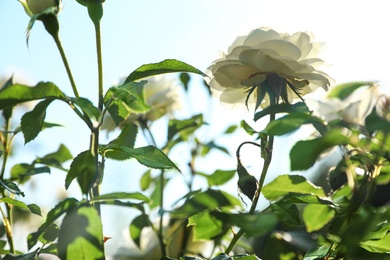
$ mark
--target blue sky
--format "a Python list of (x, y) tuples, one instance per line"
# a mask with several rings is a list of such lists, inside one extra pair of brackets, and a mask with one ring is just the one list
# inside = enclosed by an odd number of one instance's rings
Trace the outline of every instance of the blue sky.
[[(322, 59), (332, 65), (324, 70), (339, 83), (356, 80), (378, 80), (386, 89), (390, 87), (390, 76), (388, 64), (390, 60), (390, 38), (388, 27), (390, 23), (387, 0), (360, 1), (344, 0), (315, 1), (311, 0), (272, 0), (167, 0), (163, 1), (149, 0), (136, 1), (124, 0), (106, 0), (102, 23), (104, 78), (104, 83), (106, 91), (119, 77), (127, 75), (142, 64), (156, 62), (169, 58), (179, 59), (204, 71), (219, 55), (219, 51), (225, 51), (237, 36), (246, 34), (253, 29), (263, 26), (273, 28), (281, 32), (312, 31), (317, 41), (324, 42), (327, 47)], [(29, 18), (24, 12), (22, 6), (15, 0), (0, 0), (0, 76), (13, 74), (30, 85), (42, 81), (52, 81), (63, 89), (67, 94), (72, 95), (71, 88), (54, 42), (44, 30), (40, 22), (36, 23), (30, 36), (29, 49), (26, 45), (25, 32)], [(95, 103), (97, 81), (94, 34), (92, 24), (89, 20), (86, 9), (73, 0), (63, 0), (64, 8), (59, 16), (61, 28), (60, 35), (81, 94), (88, 97)], [(48, 131), (27, 147), (41, 155), (56, 150), (59, 142), (70, 143), (72, 139), (77, 138), (77, 144), (72, 144), (70, 148), (75, 155), (88, 147), (88, 129), (77, 121), (65, 105), (59, 105), (48, 110), (48, 120), (64, 124), (69, 127), (65, 130)], [(218, 117), (224, 119), (232, 117), (229, 113), (220, 108)], [(121, 173), (114, 173), (119, 181), (115, 185), (123, 184)], [(194, 98), (195, 108), (204, 101)], [(64, 185), (61, 179), (53, 187)], [(26, 160), (35, 158), (32, 152)], [(285, 150), (282, 156), (287, 156), (289, 151)], [(227, 120), (216, 124), (228, 124)], [(278, 164), (279, 169), (270, 167), (275, 172), (281, 168)]]

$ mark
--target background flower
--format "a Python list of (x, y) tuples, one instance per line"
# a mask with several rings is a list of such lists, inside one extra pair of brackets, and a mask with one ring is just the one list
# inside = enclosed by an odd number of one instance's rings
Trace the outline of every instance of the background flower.
[(312, 42), (312, 35), (307, 33), (299, 32), (292, 35), (286, 34), (281, 34), (273, 30), (265, 28), (258, 28), (249, 33), (247, 36), (238, 37), (229, 48), (227, 54), (223, 54), (221, 58), (215, 61), (208, 69), (211, 79), (209, 84), (214, 95), (219, 98), (223, 103), (245, 103), (247, 104), (256, 103), (256, 110), (259, 106), (265, 107), (272, 103), (278, 103), (280, 98), (286, 102), (291, 102), (293, 99), (311, 92), (320, 86), (327, 91), (330, 78), (323, 72), (316, 69), (325, 62), (317, 57), (321, 44)]
[[(147, 82), (144, 86), (144, 97), (147, 103), (151, 108), (146, 113), (142, 114), (131, 114), (122, 124), (137, 122), (139, 120), (152, 122), (157, 120), (165, 115), (172, 115), (174, 111), (181, 109), (182, 106), (180, 100), (180, 92), (179, 94), (180, 87), (175, 79), (169, 79), (161, 75), (157, 76), (146, 78)], [(116, 125), (108, 113), (103, 122), (102, 129), (106, 130), (109, 132), (115, 129)]]
[(314, 100), (310, 99), (306, 100), (306, 103), (311, 110), (312, 110), (314, 115), (323, 119), (328, 122), (335, 120), (342, 120), (348, 123), (359, 125), (365, 125), (365, 118), (370, 114), (377, 103), (378, 103), (380, 96), (379, 85), (372, 85), (360, 89), (355, 91), (346, 98), (345, 99), (333, 98), (326, 97), (321, 100)]

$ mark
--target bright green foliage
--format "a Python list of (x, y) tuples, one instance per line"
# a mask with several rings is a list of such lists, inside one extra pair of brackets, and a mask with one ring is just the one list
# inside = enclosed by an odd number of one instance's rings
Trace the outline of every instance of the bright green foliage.
[(310, 111), (309, 110), (305, 103), (301, 102), (297, 102), (299, 103), (292, 104), (284, 103), (273, 105), (270, 106), (265, 108), (260, 111), (256, 112), (254, 116), (254, 121), (256, 121), (263, 117), (267, 115), (281, 113), (289, 113), (300, 112), (307, 113)]
[(31, 233), (28, 237), (28, 248), (31, 249), (37, 243), (39, 238), (56, 220), (65, 213), (78, 202), (76, 199), (72, 198), (68, 198), (58, 203), (52, 210), (51, 209), (47, 215), (46, 220), (39, 228), (36, 232)]
[(61, 259), (104, 259), (103, 237), (101, 220), (98, 213), (94, 207), (86, 203), (80, 203), (67, 210), (67, 214), (62, 222), (59, 232), (58, 243), (58, 254)]
[(70, 100), (76, 105), (81, 108), (81, 109), (86, 116), (90, 119), (97, 121), (100, 119), (101, 114), (98, 108), (93, 105), (91, 101), (85, 98), (80, 98), (71, 98)]
[(285, 195), (292, 193), (316, 195), (320, 197), (325, 197), (325, 194), (322, 188), (314, 186), (314, 185), (306, 180), (303, 176), (297, 175), (280, 175), (273, 181), (265, 186), (262, 191), (265, 197), (270, 200), (276, 200)]
[(298, 141), (293, 147), (290, 152), (291, 170), (304, 170), (308, 169), (315, 164), (318, 157), (324, 152), (332, 147), (336, 147), (340, 145), (347, 145), (352, 141), (347, 137), (338, 132), (334, 131), (335, 132), (330, 132), (321, 137), (315, 139), (302, 141)]
[(264, 130), (264, 132), (270, 135), (274, 135), (277, 136), (287, 134), (296, 130), (300, 127), (305, 124), (315, 124), (319, 127), (326, 128), (324, 127), (326, 126), (322, 125), (322, 120), (311, 115), (307, 113), (291, 113), (281, 118), (274, 121), (270, 122)]
[(34, 87), (30, 87), (25, 85), (15, 84), (4, 89), (0, 90), (0, 110), (8, 107), (17, 105), (24, 102), (29, 101), (43, 99), (47, 98), (52, 99), (59, 99), (64, 100), (65, 96), (57, 86), (50, 82), (40, 82)]
[(335, 215), (335, 209), (331, 208), (329, 205), (313, 204), (309, 204), (304, 208), (302, 217), (306, 227), (307, 231), (310, 232), (316, 231), (321, 229), (333, 219)]
[(82, 152), (74, 158), (71, 165), (65, 181), (65, 187), (68, 188), (73, 180), (76, 178), (84, 195), (87, 194), (94, 184), (97, 178), (97, 168), (95, 162), (95, 157), (90, 150)]
[(192, 197), (181, 206), (173, 211), (172, 215), (176, 217), (186, 217), (191, 216), (205, 210), (224, 209), (233, 209), (242, 205), (239, 200), (231, 195), (225, 192), (211, 189), (207, 189), (209, 190), (199, 193)]
[(146, 64), (141, 66), (134, 71), (126, 78), (125, 83), (129, 83), (141, 79), (152, 76), (166, 73), (181, 72), (185, 72), (198, 74), (203, 76), (207, 76), (203, 72), (190, 65), (175, 59), (168, 59), (158, 63)]
[[(133, 158), (137, 159), (140, 163), (146, 166), (151, 168), (162, 169), (175, 169), (180, 172), (179, 168), (168, 158), (166, 154), (157, 148), (153, 146), (149, 146), (137, 148), (133, 148), (123, 145), (108, 145), (104, 147), (102, 152), (109, 158), (115, 159), (121, 156), (120, 159), (124, 155), (128, 156), (123, 159)], [(110, 157), (110, 154), (114, 154), (114, 156)]]
[(208, 183), (208, 186), (217, 186), (222, 185), (226, 183), (230, 180), (235, 176), (236, 170), (217, 170), (210, 175), (203, 173), (197, 172), (197, 174), (202, 176), (206, 178)]
[(21, 128), (24, 135), (25, 140), (25, 144), (35, 139), (40, 132), (42, 130), (44, 121), (46, 116), (46, 110), (53, 100), (49, 99), (47, 99), (37, 104), (35, 108), (32, 111), (25, 114), (24, 115), (21, 120)]
[(129, 82), (117, 87), (111, 87), (105, 95), (104, 99), (104, 103), (108, 110), (112, 118), (117, 125), (128, 117), (132, 113), (140, 113), (147, 112), (150, 108), (146, 101), (144, 97), (143, 88), (147, 81), (142, 81), (140, 82)]
[(349, 82), (347, 83), (341, 84), (331, 88), (327, 95), (330, 98), (337, 98), (343, 100), (347, 98), (349, 96), (356, 90), (362, 87), (369, 86), (371, 86), (375, 83), (373, 82)]

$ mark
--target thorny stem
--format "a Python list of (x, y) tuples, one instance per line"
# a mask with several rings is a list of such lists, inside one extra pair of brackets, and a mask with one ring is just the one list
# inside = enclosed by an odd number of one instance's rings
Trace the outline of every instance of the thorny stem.
[(73, 90), (73, 92), (76, 98), (79, 98), (79, 94), (73, 77), (70, 67), (68, 62), (58, 34), (52, 34), (54, 40), (60, 53), (61, 57), (63, 62), (69, 79)]
[[(268, 170), (272, 159), (274, 136), (270, 135), (269, 137), (268, 135), (268, 141), (265, 147), (261, 147), (262, 151), (262, 155), (263, 153), (265, 155), (263, 168), (260, 177), (259, 181), (259, 185), (256, 191), (251, 207), (249, 211), (249, 214), (254, 214), (254, 213), (256, 209), (257, 205)], [(230, 243), (225, 251), (226, 254), (229, 254), (231, 252), (238, 241), (242, 236), (245, 232), (242, 228), (234, 236)], [(274, 121), (275, 119), (275, 114), (273, 113), (271, 114), (270, 115), (270, 122)], [(241, 144), (242, 145), (246, 143)], [(247, 142), (250, 143), (252, 142)]]

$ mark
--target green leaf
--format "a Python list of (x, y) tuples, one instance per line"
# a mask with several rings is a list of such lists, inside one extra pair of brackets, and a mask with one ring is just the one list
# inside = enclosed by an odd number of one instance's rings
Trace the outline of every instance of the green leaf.
[(16, 200), (13, 199), (9, 197), (4, 197), (0, 199), (0, 202), (3, 202), (14, 206), (27, 211), (30, 211), (27, 205), (23, 202)]
[(284, 103), (278, 104), (267, 107), (260, 111), (256, 113), (254, 117), (254, 121), (256, 121), (265, 116), (270, 114), (285, 113), (301, 112), (302, 113), (309, 113), (310, 111), (304, 102), (299, 102), (294, 104)]
[(317, 187), (310, 182), (306, 180), (303, 176), (297, 175), (290, 175), (281, 175), (276, 178), (270, 183), (263, 187), (262, 192), (266, 199), (273, 201), (278, 199), (290, 193), (306, 194), (315, 195), (322, 197), (326, 197), (324, 190), (320, 187)]
[(224, 134), (230, 134), (235, 132), (238, 128), (238, 126), (236, 125), (232, 125), (230, 126), (225, 130)]
[(242, 120), (240, 123), (240, 125), (246, 132), (247, 133), (250, 135), (256, 134), (259, 132), (257, 131), (250, 126), (246, 121)]
[(180, 77), (179, 75), (180, 81), (181, 81), (183, 85), (185, 90), (188, 91), (188, 86), (190, 79), (190, 77), (188, 73), (182, 72), (184, 73), (180, 73)]
[(153, 181), (153, 179), (151, 175), (151, 171), (149, 168), (142, 176), (140, 180), (140, 182), (141, 190), (144, 191), (149, 188), (150, 185)]
[(83, 112), (89, 119), (93, 119), (97, 121), (99, 120), (101, 114), (99, 109), (93, 105), (91, 101), (85, 98), (80, 97), (78, 98), (71, 98), (70, 100), (80, 108)]
[(202, 114), (198, 114), (188, 119), (183, 120), (173, 119), (169, 121), (168, 126), (168, 140), (172, 140), (176, 135), (180, 135), (181, 136), (183, 140), (187, 140), (188, 136), (193, 133), (203, 125), (204, 123)]
[(317, 231), (324, 227), (327, 224), (334, 218), (336, 211), (328, 205), (314, 204), (308, 204), (304, 209), (302, 215), (302, 217), (306, 227), (306, 230), (309, 232)]
[(338, 85), (332, 88), (328, 91), (328, 98), (337, 98), (341, 100), (344, 100), (356, 90), (361, 87), (366, 86), (370, 86), (374, 85), (374, 82), (370, 82), (366, 81), (367, 82), (361, 81), (363, 82), (351, 82)]
[(328, 255), (328, 253), (331, 249), (332, 244), (327, 243), (317, 248), (309, 250), (306, 254), (304, 258), (304, 260), (311, 260), (322, 259)]
[(226, 214), (230, 222), (234, 225), (239, 227), (245, 231), (248, 236), (260, 236), (265, 234), (276, 228), (278, 223), (278, 219), (275, 215), (271, 214), (254, 214), (242, 213), (240, 214)]
[(24, 197), (25, 196), (24, 194), (19, 188), (16, 184), (10, 181), (1, 181), (0, 179), (0, 186), (4, 187), (3, 188), (16, 195), (20, 195)]
[(107, 92), (104, 98), (104, 103), (108, 110), (112, 118), (117, 125), (128, 117), (132, 113), (142, 113), (146, 112), (151, 108), (146, 102), (144, 96), (144, 92), (143, 88), (147, 81), (142, 81), (140, 82), (132, 82), (126, 83), (118, 87), (111, 87)]
[(365, 125), (368, 132), (372, 134), (373, 133), (377, 131), (382, 131), (385, 133), (386, 133), (390, 132), (390, 122), (382, 117), (378, 116), (377, 112), (375, 109), (366, 117), (365, 121)]
[(57, 256), (58, 254), (57, 245), (58, 244), (54, 243), (49, 245), (48, 246), (41, 249), (40, 252), (42, 254), (51, 254)]
[(39, 206), (35, 204), (30, 204), (26, 206), (28, 207), (30, 212), (36, 215), (42, 216), (41, 210)]
[(202, 145), (203, 150), (202, 148), (201, 154), (202, 156), (206, 156), (211, 150), (212, 149), (216, 149), (223, 152), (224, 153), (228, 155), (229, 155), (229, 152), (225, 147), (218, 145), (213, 141), (207, 143)]
[(3, 260), (34, 260), (36, 259), (36, 255), (39, 249), (37, 249), (32, 252), (31, 252), (24, 254), (17, 255), (15, 254), (8, 254), (4, 256)]
[(270, 206), (275, 215), (279, 218), (280, 222), (281, 222), (289, 227), (296, 227), (301, 226), (300, 214), (297, 206), (296, 205), (282, 199), (276, 202), (271, 204)]
[(199, 193), (192, 197), (181, 206), (170, 213), (174, 216), (181, 217), (186, 217), (191, 216), (205, 210), (212, 210), (222, 208), (232, 209), (242, 205), (239, 200), (231, 195), (223, 191), (208, 189), (209, 190)]
[[(138, 130), (138, 126), (134, 124), (130, 123), (131, 124), (125, 124), (121, 131), (120, 135), (116, 138), (113, 140), (109, 142), (108, 146), (117, 146), (115, 145), (122, 146), (126, 146), (132, 148), (134, 148), (135, 141), (137, 134)], [(120, 160), (125, 160), (131, 158), (129, 154), (125, 152), (120, 149), (114, 149), (110, 150), (110, 149), (104, 152), (106, 157), (111, 159)], [(105, 146), (101, 146), (101, 150), (103, 148), (104, 151)]]
[(54, 99), (47, 99), (37, 104), (33, 110), (29, 112), (25, 113), (21, 119), (21, 128), (24, 136), (25, 142), (25, 144), (35, 139), (42, 130), (44, 121), (46, 116), (46, 110), (53, 100)]
[(56, 167), (58, 168), (62, 168), (62, 163), (63, 163), (73, 158), (73, 156), (65, 145), (61, 144), (58, 149), (58, 150), (52, 153), (50, 153), (40, 158), (38, 158), (33, 162), (36, 163), (43, 164)]
[(95, 208), (86, 203), (83, 203), (71, 209), (65, 216), (60, 228), (58, 240), (58, 254), (61, 259), (104, 259), (104, 250), (102, 228), (101, 218)]
[(65, 186), (67, 190), (71, 183), (76, 177), (83, 194), (87, 194), (94, 184), (96, 180), (97, 176), (97, 170), (95, 162), (95, 158), (92, 154), (90, 150), (82, 152), (76, 156), (72, 162), (68, 173), (65, 180)]
[(158, 169), (175, 169), (181, 172), (179, 168), (170, 160), (166, 154), (159, 149), (153, 146), (148, 146), (137, 148), (132, 148), (120, 145), (113, 146), (107, 146), (103, 152), (112, 151), (120, 151), (124, 152), (128, 154), (129, 158), (132, 157), (138, 160), (142, 164), (148, 167)]
[(325, 127), (322, 122), (322, 120), (309, 114), (305, 113), (291, 113), (289, 114), (276, 120), (270, 122), (264, 130), (264, 132), (268, 134), (269, 135), (274, 135), (278, 136), (282, 135), (287, 134), (294, 131), (300, 127), (305, 124), (314, 124), (322, 126), (322, 128), (326, 128)]
[(122, 192), (115, 192), (107, 194), (106, 194), (94, 197), (94, 199), (90, 201), (96, 202), (100, 202), (108, 200), (121, 199), (133, 199), (142, 201), (146, 203), (150, 203), (150, 199), (141, 193), (137, 192), (132, 193)]
[(334, 131), (328, 133), (321, 137), (315, 139), (302, 141), (298, 141), (292, 148), (290, 152), (291, 168), (292, 171), (301, 170), (306, 170), (313, 166), (320, 155), (328, 149), (340, 145), (347, 145), (352, 141), (347, 137), (338, 132)]
[(210, 240), (220, 235), (223, 230), (223, 223), (222, 221), (218, 219), (207, 211), (205, 211), (200, 213), (193, 216), (189, 217), (188, 222), (188, 226), (193, 226), (193, 241), (199, 241)]
[(141, 233), (143, 229), (144, 228), (150, 226), (150, 222), (147, 215), (145, 213), (134, 218), (131, 223), (129, 228), (130, 234), (131, 237), (135, 244), (140, 248), (141, 237)]
[(40, 237), (40, 242), (46, 244), (52, 242), (58, 238), (59, 232), (59, 227), (54, 223), (52, 223), (42, 234)]
[(65, 96), (57, 86), (50, 82), (40, 82), (34, 87), (30, 87), (25, 85), (17, 84), (8, 87), (0, 91), (0, 110), (10, 106), (14, 106), (21, 103), (28, 101), (43, 99), (59, 99), (64, 100)]
[(70, 208), (74, 206), (78, 201), (76, 199), (72, 198), (67, 198), (59, 203), (51, 210), (49, 212), (46, 219), (45, 223), (42, 224), (36, 232), (29, 234), (27, 242), (28, 242), (28, 249), (30, 250), (37, 243), (40, 236), (44, 233), (46, 229), (50, 227), (55, 220), (56, 220)]
[(196, 174), (200, 175), (206, 178), (208, 183), (208, 186), (217, 186), (222, 185), (226, 183), (230, 180), (235, 176), (236, 170), (216, 170), (215, 172), (210, 175), (203, 173), (197, 172)]
[(249, 254), (240, 255), (230, 256), (222, 253), (217, 256), (211, 259), (212, 260), (237, 260), (235, 259), (242, 260), (261, 260), (255, 255), (247, 255)]
[(48, 167), (35, 167), (31, 165), (25, 163), (21, 163), (23, 164), (17, 164), (12, 167), (11, 172), (11, 176), (12, 180), (18, 180), (19, 183), (22, 184), (29, 180), (29, 177), (33, 175), (44, 173), (50, 173), (50, 168)]
[(173, 59), (167, 59), (163, 61), (158, 63), (145, 64), (141, 66), (134, 71), (126, 78), (125, 83), (133, 82), (137, 80), (151, 76), (167, 73), (180, 72), (185, 72), (199, 74), (207, 78), (207, 75), (192, 66), (180, 61)]
[(138, 126), (135, 124), (131, 123), (129, 124), (125, 124), (121, 131), (121, 132), (118, 137), (111, 141), (110, 141), (108, 145), (125, 145), (125, 146), (133, 148), (135, 143), (136, 138), (138, 131)]
[(375, 253), (386, 253), (390, 252), (390, 233), (387, 233), (383, 238), (376, 240), (370, 240), (364, 241), (360, 243), (360, 246), (367, 250), (367, 251)]

